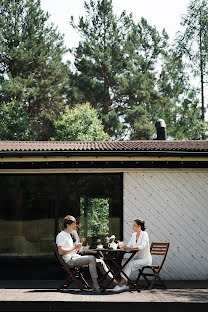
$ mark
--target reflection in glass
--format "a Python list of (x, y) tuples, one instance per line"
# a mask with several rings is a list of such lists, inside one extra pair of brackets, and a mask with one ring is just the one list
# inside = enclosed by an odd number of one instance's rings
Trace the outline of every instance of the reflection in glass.
[(63, 221), (63, 217), (70, 213), (76, 217), (81, 217), (83, 236), (87, 238), (86, 243), (90, 244), (93, 239), (98, 237), (102, 239), (105, 236), (114, 234), (117, 239), (122, 239), (122, 196), (121, 192), (122, 178), (121, 174), (109, 174), (104, 174), (32, 174), (0, 175), (0, 257), (35, 257), (39, 258), (44, 257), (53, 257), (53, 251), (51, 247), (51, 243), (58, 231), (62, 229), (61, 225)]
[(9, 175), (0, 180), (0, 196), (1, 200), (0, 219), (0, 252), (1, 256), (32, 256), (39, 257), (52, 255), (51, 244), (54, 237), (54, 214), (55, 192), (55, 176), (33, 175)]
[(119, 174), (69, 174), (59, 176), (60, 197), (59, 220), (59, 230), (63, 229), (62, 228), (63, 217), (69, 214), (81, 219), (82, 226), (80, 235), (87, 238), (86, 244), (89, 244), (97, 238), (103, 239), (107, 234), (110, 235), (114, 234), (118, 240), (122, 238), (122, 217), (123, 217), (121, 188), (122, 182), (122, 176)]
[(109, 199), (103, 198), (87, 198), (81, 197), (80, 200), (80, 220), (83, 226), (79, 234), (83, 237), (89, 238), (101, 236), (106, 236), (109, 232)]

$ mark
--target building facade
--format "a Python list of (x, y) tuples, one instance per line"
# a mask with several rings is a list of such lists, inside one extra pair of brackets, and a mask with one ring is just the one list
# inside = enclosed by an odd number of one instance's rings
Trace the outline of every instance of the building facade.
[[(26, 278), (26, 274), (34, 279), (49, 278), (53, 279), (58, 278), (60, 271), (54, 270), (55, 264), (51, 243), (60, 230), (63, 217), (68, 214), (80, 217), (83, 225), (81, 234), (86, 237), (89, 244), (95, 239), (114, 234), (118, 240), (123, 240), (127, 242), (132, 232), (133, 220), (138, 217), (145, 219), (150, 241), (170, 242), (170, 247), (162, 275), (166, 279), (188, 279), (192, 280), (208, 278), (208, 252), (207, 248), (208, 232), (207, 228), (208, 210), (208, 141), (135, 141), (101, 142), (26, 142), (0, 141), (0, 153), (1, 157), (0, 168), (0, 233), (0, 261), (7, 278)], [(15, 269), (11, 272), (11, 265)]]

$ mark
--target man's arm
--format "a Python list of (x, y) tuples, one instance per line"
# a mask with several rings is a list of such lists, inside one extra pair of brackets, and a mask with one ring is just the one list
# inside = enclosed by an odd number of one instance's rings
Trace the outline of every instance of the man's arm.
[(58, 251), (59, 255), (60, 255), (62, 256), (67, 254), (73, 251), (75, 251), (79, 250), (82, 244), (80, 243), (75, 243), (73, 247), (69, 249), (67, 249), (62, 246), (58, 246)]

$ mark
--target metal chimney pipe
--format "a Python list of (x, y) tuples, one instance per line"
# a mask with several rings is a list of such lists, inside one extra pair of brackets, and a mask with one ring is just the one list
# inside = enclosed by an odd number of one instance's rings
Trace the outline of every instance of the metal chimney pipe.
[(156, 140), (166, 140), (166, 125), (164, 120), (162, 119), (158, 119), (155, 124), (156, 129), (157, 133), (157, 137)]

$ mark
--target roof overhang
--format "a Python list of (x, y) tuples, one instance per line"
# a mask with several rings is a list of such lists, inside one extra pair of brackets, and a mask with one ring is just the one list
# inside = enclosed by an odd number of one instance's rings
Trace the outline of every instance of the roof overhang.
[(13, 158), (32, 157), (36, 158), (37, 157), (68, 157), (66, 158), (75, 157), (83, 157), (81, 158), (90, 157), (96, 157), (94, 158), (103, 157), (111, 157), (116, 158), (129, 157), (127, 158), (136, 157), (175, 157), (182, 158), (186, 157), (191, 158), (195, 157), (199, 158), (203, 157), (208, 158), (208, 152), (188, 151), (131, 151), (84, 151), (86, 150), (80, 151), (47, 151), (0, 151), (0, 158)]
[(208, 141), (112, 141), (96, 142), (44, 141), (26, 141), (22, 142), (14, 141), (0, 141), (0, 170), (19, 168), (27, 170), (32, 168), (35, 169), (57, 168), (61, 169), (74, 168), (104, 168), (106, 169), (119, 168), (180, 168), (184, 167), (189, 168), (208, 168)]

